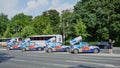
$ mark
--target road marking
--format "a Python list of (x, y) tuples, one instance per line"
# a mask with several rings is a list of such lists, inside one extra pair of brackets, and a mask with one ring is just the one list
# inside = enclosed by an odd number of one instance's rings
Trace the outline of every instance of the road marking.
[(76, 54), (79, 55), (90, 55), (93, 56), (91, 55), (96, 56), (109, 56), (120, 57), (120, 54), (109, 54), (103, 53), (100, 53), (96, 54)]
[[(62, 67), (71, 67), (71, 65), (58, 64), (54, 63), (37, 63), (36, 61), (32, 61), (32, 63), (33, 63), (37, 64), (35, 63), (39, 64), (50, 65)], [(27, 60), (25, 61), (26, 60), (17, 59), (10, 59), (11, 61), (22, 62), (31, 62)], [(44, 67), (43, 67), (41, 68), (46, 68)]]
[(1, 50), (7, 50), (5, 49), (0, 49)]
[(26, 60), (15, 59), (11, 59), (9, 60), (15, 61), (24, 62)]
[(66, 62), (70, 62), (77, 63), (89, 64), (102, 66), (109, 67), (118, 67), (120, 66), (116, 66), (112, 64), (100, 63), (98, 63), (94, 62), (96, 63), (91, 62), (87, 62), (81, 61), (83, 62), (78, 61), (68, 60), (66, 60)]
[(51, 64), (55, 66), (66, 67), (72, 67), (70, 65), (58, 64), (57, 64), (53, 63), (55, 64)]

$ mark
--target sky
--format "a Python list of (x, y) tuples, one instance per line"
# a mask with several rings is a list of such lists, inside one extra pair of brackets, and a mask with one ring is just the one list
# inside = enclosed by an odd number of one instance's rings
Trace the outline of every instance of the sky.
[(8, 15), (8, 18), (11, 18), (15, 15), (19, 13), (23, 13), (27, 15), (33, 16), (34, 17), (42, 14), (42, 12), (52, 9), (56, 9), (57, 11), (61, 13), (62, 10), (69, 9), (73, 9), (73, 6), (80, 0), (0, 0), (0, 13), (4, 13), (4, 14)]

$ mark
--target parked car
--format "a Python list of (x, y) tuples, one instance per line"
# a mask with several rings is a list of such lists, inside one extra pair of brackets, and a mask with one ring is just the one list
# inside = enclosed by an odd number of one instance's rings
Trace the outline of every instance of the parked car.
[(109, 47), (109, 43), (107, 42), (99, 42), (96, 44), (94, 45), (97, 46), (101, 48), (102, 49), (108, 49)]
[(39, 51), (43, 51), (44, 50), (44, 46), (37, 45), (35, 42), (26, 42), (22, 44), (22, 46), (21, 50), (23, 51), (34, 50)]
[(70, 46), (63, 45), (62, 43), (58, 42), (54, 43), (53, 43), (46, 46), (45, 50), (47, 53), (56, 52), (56, 51), (59, 52), (66, 52), (70, 51)]
[(21, 41), (22, 40), (17, 41), (16, 38), (14, 38), (8, 41), (7, 42), (7, 50), (21, 50), (21, 44), (22, 46)]
[(71, 45), (71, 51), (69, 52), (76, 54), (80, 52), (89, 53), (99, 53), (100, 52), (100, 48), (97, 46), (93, 46), (91, 45), (87, 42), (79, 42), (79, 44)]

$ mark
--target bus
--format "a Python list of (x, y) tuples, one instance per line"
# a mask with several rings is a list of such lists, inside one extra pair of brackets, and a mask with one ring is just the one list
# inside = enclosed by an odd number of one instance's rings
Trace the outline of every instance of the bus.
[(34, 42), (38, 45), (42, 46), (46, 46), (46, 45), (45, 41), (51, 38), (55, 37), (56, 41), (55, 39), (55, 42), (61, 42), (62, 44), (62, 35), (36, 35), (35, 36), (31, 36), (27, 37), (30, 38), (31, 42)]
[(9, 39), (11, 38), (0, 38), (0, 46), (5, 47), (7, 46), (7, 41), (11, 40)]

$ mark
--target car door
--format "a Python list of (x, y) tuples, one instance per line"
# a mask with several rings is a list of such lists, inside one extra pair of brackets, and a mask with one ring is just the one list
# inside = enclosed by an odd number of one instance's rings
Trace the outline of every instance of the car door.
[(56, 43), (55, 50), (57, 51), (61, 51), (62, 49), (62, 44), (60, 43)]
[(82, 51), (84, 52), (85, 50), (85, 52), (90, 50), (89, 45), (89, 44), (85, 42), (85, 43), (80, 44), (82, 45)]

